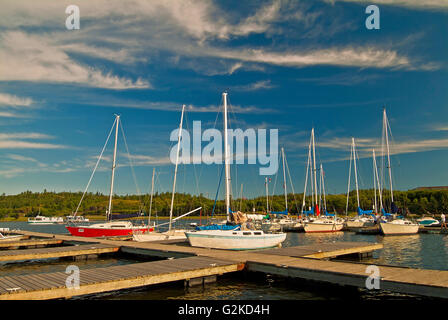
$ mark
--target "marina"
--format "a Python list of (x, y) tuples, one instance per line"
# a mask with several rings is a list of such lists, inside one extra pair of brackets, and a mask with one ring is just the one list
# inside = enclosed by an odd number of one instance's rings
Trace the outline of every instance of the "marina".
[[(216, 276), (237, 272), (253, 272), (297, 279), (363, 288), (367, 279), (366, 264), (346, 261), (334, 261), (330, 259), (354, 256), (361, 258), (371, 256), (374, 251), (383, 249), (383, 244), (367, 242), (332, 242), (272, 249), (241, 252), (190, 247), (183, 241), (136, 242), (86, 238), (60, 234), (50, 234), (19, 230), (13, 232), (42, 240), (49, 239), (60, 241), (67, 246), (49, 248), (0, 251), (0, 260), (33, 259), (39, 259), (61, 257), (75, 257), (83, 255), (119, 252), (133, 254), (152, 259), (157, 258), (162, 260), (84, 270), (80, 270), (80, 289), (67, 288), (65, 284), (68, 274), (61, 272), (30, 274), (21, 276), (6, 276), (0, 278), (0, 299), (57, 299), (134, 288), (156, 284), (184, 281), (186, 286), (202, 285), (216, 281)], [(448, 270), (427, 270), (393, 266), (379, 265), (382, 289), (400, 293), (437, 298), (448, 298)]]

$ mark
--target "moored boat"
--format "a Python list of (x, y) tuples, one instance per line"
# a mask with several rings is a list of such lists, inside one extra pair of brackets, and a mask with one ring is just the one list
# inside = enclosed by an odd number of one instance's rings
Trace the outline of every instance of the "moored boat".
[(437, 220), (431, 217), (423, 217), (421, 218), (416, 220), (418, 224), (423, 226), (426, 227), (436, 227), (441, 225), (440, 221)]
[(54, 224), (63, 223), (64, 221), (62, 217), (49, 217), (37, 215), (38, 216), (28, 218), (28, 223), (30, 224), (49, 225)]
[(134, 231), (154, 231), (148, 226), (134, 226), (132, 222), (128, 221), (113, 221), (112, 210), (112, 203), (114, 184), (114, 180), (116, 164), (117, 145), (118, 135), (118, 129), (120, 121), (120, 116), (117, 114), (110, 133), (108, 137), (89, 181), (82, 197), (74, 214), (72, 215), (76, 216), (81, 203), (87, 190), (91, 180), (92, 179), (108, 141), (113, 128), (115, 125), (115, 140), (113, 158), (111, 180), (108, 208), (106, 212), (106, 222), (87, 225), (67, 225), (66, 228), (72, 235), (84, 237), (103, 237), (126, 236), (132, 235)]
[(418, 233), (419, 225), (408, 220), (401, 216), (397, 216), (398, 211), (398, 207), (394, 202), (391, 166), (388, 134), (390, 129), (386, 113), (386, 108), (383, 111), (383, 137), (385, 138), (386, 146), (386, 152), (383, 152), (383, 155), (387, 153), (387, 164), (389, 176), (390, 189), (391, 203), (391, 213), (386, 213), (383, 208), (382, 214), (387, 220), (380, 220), (380, 229), (384, 235), (403, 235), (414, 234)]
[[(233, 226), (228, 225), (222, 226), (215, 229), (197, 230), (189, 232), (184, 232), (191, 246), (217, 249), (238, 250), (259, 249), (280, 246), (282, 242), (286, 239), (286, 233), (266, 233), (261, 230), (244, 230), (247, 226), (247, 217), (242, 212), (232, 212), (230, 208), (230, 158), (228, 138), (227, 117), (227, 94), (226, 91), (223, 95), (224, 140), (224, 148), (226, 192), (225, 191), (226, 214), (228, 224), (235, 224), (234, 229), (227, 230)], [(229, 217), (232, 213), (232, 219)]]
[(309, 233), (326, 232), (338, 232), (342, 230), (344, 225), (344, 223), (340, 220), (331, 218), (323, 217), (322, 218), (318, 218), (312, 221), (308, 222), (304, 224), (304, 228), (305, 232)]

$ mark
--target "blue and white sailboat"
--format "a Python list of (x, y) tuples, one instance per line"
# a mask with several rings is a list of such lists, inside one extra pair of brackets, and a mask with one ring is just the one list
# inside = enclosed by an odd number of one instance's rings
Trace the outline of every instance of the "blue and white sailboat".
[(383, 137), (385, 141), (387, 156), (387, 160), (390, 186), (391, 200), (391, 213), (386, 213), (384, 209), (382, 209), (382, 214), (386, 219), (386, 221), (382, 220), (380, 222), (380, 226), (381, 230), (384, 235), (395, 235), (414, 234), (418, 233), (419, 225), (408, 220), (401, 216), (397, 216), (398, 208), (394, 202), (393, 191), (391, 168), (390, 155), (388, 133), (390, 129), (389, 124), (387, 118), (386, 111), (384, 108), (383, 113)]
[[(261, 230), (245, 230), (236, 224), (234, 230), (225, 230), (224, 227), (218, 227), (214, 230), (197, 230), (185, 233), (191, 246), (196, 247), (201, 247), (217, 249), (240, 250), (257, 249), (268, 248), (278, 246), (286, 239), (286, 233), (266, 233)], [(225, 171), (225, 197), (227, 221), (230, 222), (236, 218), (230, 219), (232, 212), (230, 206), (230, 156), (228, 138), (227, 111), (227, 93), (224, 91), (223, 96), (224, 134), (224, 149)], [(237, 213), (232, 215), (238, 219), (239, 214)], [(233, 221), (237, 223), (238, 221)]]

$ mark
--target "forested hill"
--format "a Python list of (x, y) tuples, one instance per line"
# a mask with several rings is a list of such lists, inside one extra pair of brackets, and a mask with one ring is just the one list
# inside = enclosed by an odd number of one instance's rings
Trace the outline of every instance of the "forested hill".
[[(62, 192), (58, 193), (45, 191), (41, 193), (35, 193), (27, 191), (16, 195), (0, 195), (0, 218), (12, 217), (16, 218), (34, 216), (39, 212), (43, 215), (53, 215), (62, 216), (71, 214), (76, 209), (83, 193)], [(429, 213), (436, 214), (448, 211), (448, 190), (427, 190), (394, 191), (394, 199), (399, 208), (407, 207), (412, 214), (420, 215)], [(113, 213), (130, 213), (142, 211), (146, 214), (149, 210), (149, 195), (138, 196), (134, 195), (115, 195), (113, 202)], [(200, 206), (204, 207), (202, 215), (210, 215), (215, 200), (206, 198), (202, 195), (198, 196), (187, 194), (176, 194), (175, 198), (174, 215), (184, 213)], [(87, 193), (78, 211), (82, 215), (104, 215), (108, 204), (108, 196), (98, 193)], [(253, 199), (232, 199), (232, 210), (241, 210), (245, 212), (252, 212), (254, 207), (257, 212), (262, 212), (266, 210), (266, 197), (262, 196)], [(160, 216), (168, 216), (171, 199), (171, 193), (155, 193), (153, 200), (153, 214)], [(340, 215), (345, 215), (346, 201), (346, 194), (326, 195), (327, 207), (329, 212), (336, 212)], [(301, 208), (303, 194), (288, 194), (289, 213), (296, 214)], [(374, 190), (360, 190), (360, 199), (361, 207), (365, 210), (371, 209), (374, 198)], [(274, 195), (270, 200), (270, 210), (275, 211), (285, 211), (284, 195)], [(350, 194), (349, 203), (349, 212), (355, 212), (357, 207), (356, 194), (353, 190)], [(223, 214), (225, 210), (225, 202), (221, 200), (216, 203), (215, 214)], [(383, 203), (386, 207), (390, 206), (390, 198), (386, 189), (384, 191)], [(307, 196), (307, 208), (310, 202)]]

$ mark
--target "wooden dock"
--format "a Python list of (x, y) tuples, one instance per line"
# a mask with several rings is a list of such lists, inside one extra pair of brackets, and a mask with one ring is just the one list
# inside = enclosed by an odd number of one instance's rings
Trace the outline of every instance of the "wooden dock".
[(14, 250), (0, 251), (0, 261), (12, 261), (29, 260), (40, 259), (57, 258), (74, 256), (80, 256), (98, 254), (110, 253), (117, 252), (120, 248), (120, 246), (113, 246), (105, 244), (87, 244), (85, 245), (69, 246), (57, 247), (34, 249), (24, 249)]
[[(24, 231), (24, 235), (61, 240), (65, 243), (91, 243), (87, 245), (73, 246), (70, 255), (77, 254), (75, 247), (97, 249), (102, 245), (105, 250), (114, 250), (151, 257), (168, 258), (168, 260), (85, 270), (80, 271), (81, 282), (80, 289), (75, 290), (64, 287), (68, 274), (62, 273), (40, 274), (0, 278), (0, 299), (54, 299), (123, 289), (181, 280), (193, 279), (242, 270), (267, 273), (275, 275), (300, 279), (365, 288), (366, 280), (371, 274), (366, 271), (366, 264), (332, 261), (328, 259), (342, 256), (367, 253), (382, 248), (382, 244), (363, 242), (335, 242), (265, 250), (249, 251), (232, 251), (195, 248), (178, 241), (152, 243), (145, 243), (76, 237), (68, 235), (53, 235)], [(387, 266), (378, 266), (380, 273), (380, 288), (400, 293), (442, 298), (448, 298), (448, 271), (425, 270)], [(34, 250), (42, 250), (48, 252), (57, 248), (13, 250), (5, 252), (21, 251), (25, 253)], [(61, 253), (69, 254), (65, 246)], [(54, 250), (53, 255), (58, 253)]]
[(138, 287), (161, 283), (199, 278), (243, 270), (244, 265), (230, 261), (205, 257), (190, 257), (178, 259), (148, 262), (94, 269), (80, 270), (79, 277), (80, 281), (79, 288), (67, 288), (66, 281), (68, 274), (61, 272), (5, 277), (0, 278), (0, 300), (34, 300), (64, 298), (75, 296), (105, 292)]
[(20, 248), (21, 247), (43, 247), (51, 245), (59, 245), (63, 243), (63, 240), (57, 239), (39, 239), (37, 240), (22, 240), (4, 241), (0, 241), (0, 249)]

